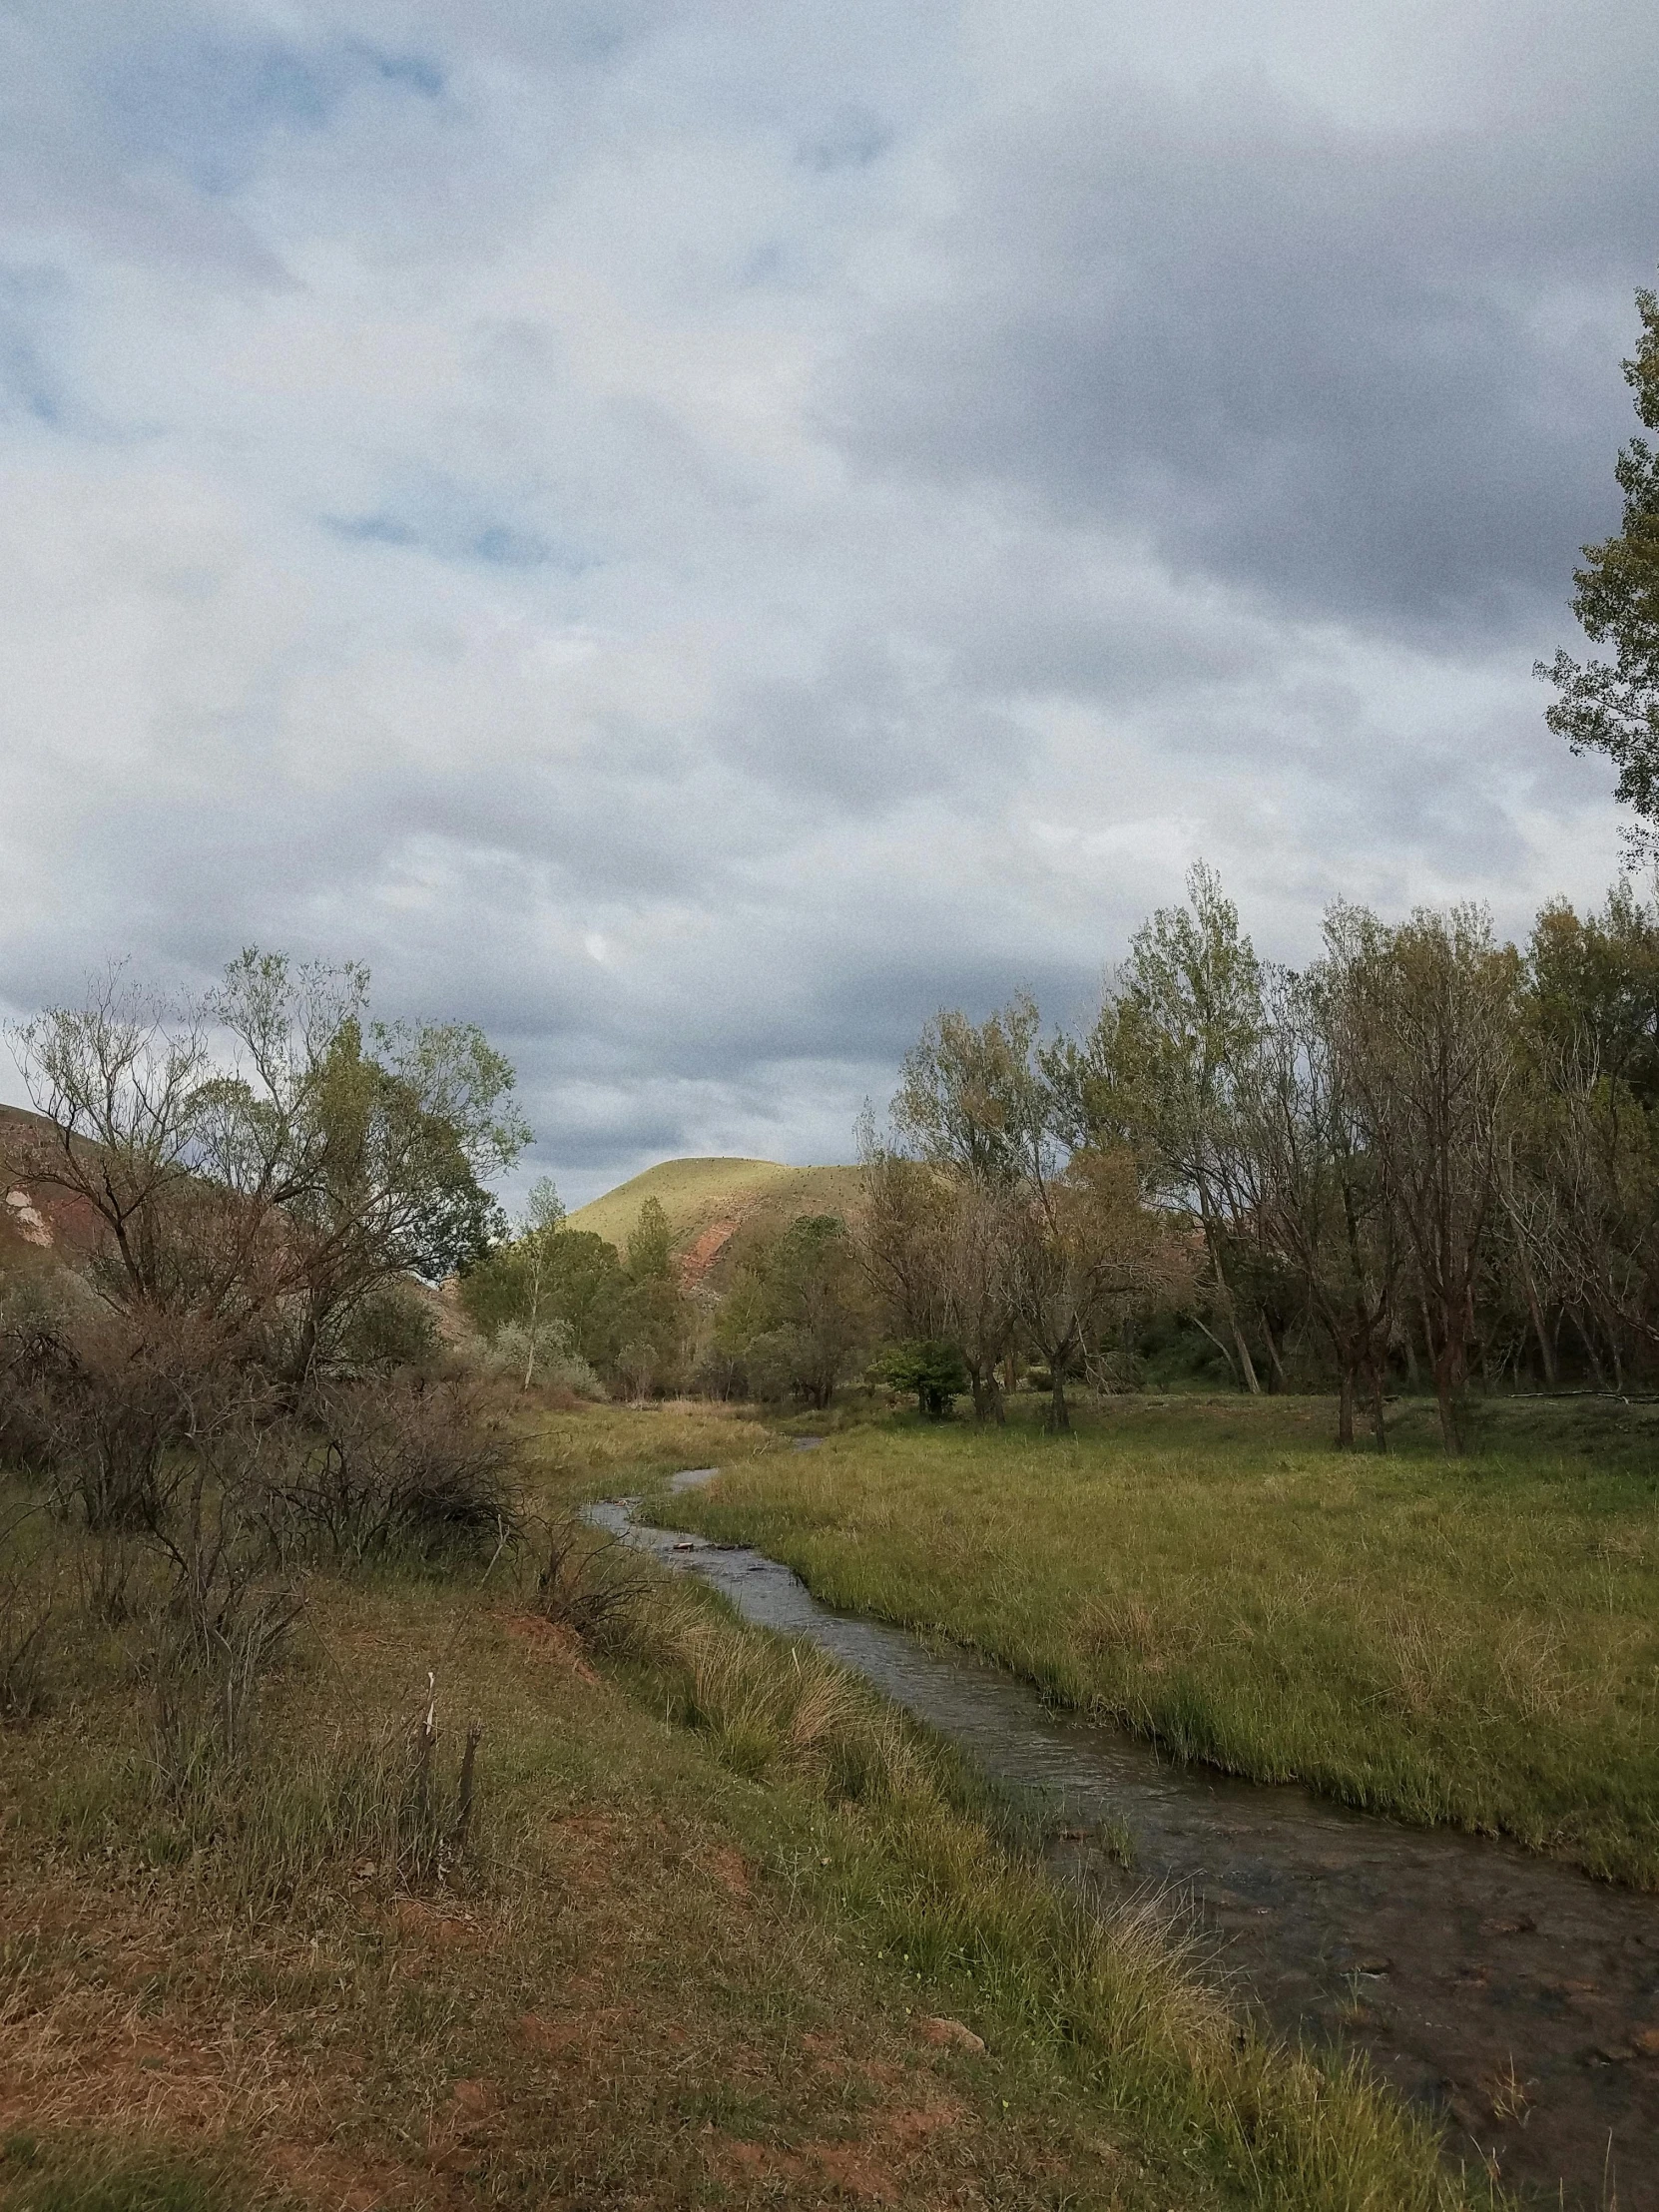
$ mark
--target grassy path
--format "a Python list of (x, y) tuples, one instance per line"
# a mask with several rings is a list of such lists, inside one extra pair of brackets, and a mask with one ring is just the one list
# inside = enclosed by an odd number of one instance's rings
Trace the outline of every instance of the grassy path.
[(1650, 1413), (1514, 1404), (1488, 1413), (1480, 1450), (1455, 1466), (1442, 1461), (1413, 1413), (1386, 1458), (1328, 1449), (1329, 1408), (1314, 1401), (1126, 1401), (1071, 1439), (899, 1421), (847, 1429), (815, 1452), (734, 1465), (714, 1494), (676, 1499), (673, 1517), (715, 1536), (754, 1543), (795, 1566), (823, 1599), (945, 1635), (1011, 1666), (1065, 1703), (1122, 1721), (1183, 1753), (1263, 1781), (1297, 1778), (1341, 1800), (1411, 1820), (1504, 1834), (1638, 1886), (1659, 1888), (1659, 1444)]

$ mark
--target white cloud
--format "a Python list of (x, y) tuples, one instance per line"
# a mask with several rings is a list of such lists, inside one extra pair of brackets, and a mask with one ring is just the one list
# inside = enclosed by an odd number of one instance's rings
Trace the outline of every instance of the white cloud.
[[(0, 998), (27, 1008), (115, 953), (159, 974), (205, 975), (248, 940), (370, 960), (389, 1007), (479, 1017), (518, 1059), (545, 1166), (577, 1197), (650, 1157), (682, 1150), (845, 1156), (853, 1114), (933, 1006), (1036, 984), (1057, 1012), (1077, 1010), (1135, 922), (1201, 850), (1226, 874), (1268, 950), (1307, 950), (1327, 898), (1485, 895), (1511, 928), (1549, 891), (1592, 892), (1615, 860), (1604, 777), (1546, 736), (1529, 661), (1565, 633), (1483, 620), (1429, 634), (1358, 564), (1334, 599), (1296, 547), (1334, 529), (1318, 499), (1276, 478), (1273, 558), (1232, 518), (1226, 547), (1175, 524), (1169, 442), (1192, 417), (1178, 352), (1112, 353), (1161, 269), (1206, 360), (1325, 379), (1321, 436), (1349, 405), (1318, 349), (1378, 273), (1406, 300), (1440, 277), (1440, 241), (1536, 368), (1502, 438), (1464, 439), (1471, 500), (1566, 540), (1524, 547), (1527, 576), (1560, 579), (1608, 500), (1624, 292), (1644, 272), (1604, 252), (1574, 290), (1570, 224), (1528, 260), (1524, 205), (1495, 227), (1468, 210), (1537, 143), (1536, 69), (1517, 19), (1416, 10), (1178, 9), (987, 5), (822, 11), (363, 0), (142, 0), (124, 9), (0, 5), (0, 442), (7, 607), (0, 629)], [(1570, 150), (1578, 221), (1615, 194), (1634, 15), (1606, 8), (1574, 31), (1627, 77), (1547, 144)], [(1270, 334), (1201, 282), (1213, 245), (1178, 228), (1231, 189), (1245, 241), (1308, 311)], [(1443, 132), (1445, 78), (1484, 90), (1456, 110), (1463, 150), (1423, 165), (1416, 241), (1352, 167), (1352, 147)], [(1115, 296), (1093, 234), (1188, 148), (1208, 180), (1120, 255)], [(1314, 144), (1331, 204), (1248, 215), (1253, 180)], [(1366, 428), (1374, 485), (1421, 482), (1420, 423)], [(1198, 93), (1257, 129), (1259, 145), (1182, 139)], [(1104, 425), (1089, 392), (1104, 361), (1122, 406)], [(1165, 471), (1151, 504), (1100, 487), (1147, 480), (1148, 455)], [(1526, 490), (1533, 455), (1551, 455), (1553, 508)], [(1574, 414), (1593, 385), (1607, 426), (1587, 438)], [(1122, 165), (1131, 109), (1152, 168)], [(1388, 362), (1368, 359), (1363, 390), (1387, 395)]]

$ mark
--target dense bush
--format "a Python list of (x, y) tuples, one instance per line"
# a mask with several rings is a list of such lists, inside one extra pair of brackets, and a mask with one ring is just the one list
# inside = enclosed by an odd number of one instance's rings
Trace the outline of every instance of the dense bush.
[(747, 1395), (763, 1402), (799, 1404), (821, 1410), (830, 1404), (836, 1386), (860, 1365), (874, 1334), (869, 1292), (844, 1223), (837, 1216), (800, 1216), (779, 1235), (746, 1251), (717, 1317), (702, 1368), (722, 1395)]
[(954, 1399), (969, 1390), (970, 1379), (958, 1348), (947, 1342), (935, 1340), (913, 1342), (887, 1349), (871, 1367), (872, 1376), (895, 1390), (916, 1395), (919, 1412), (932, 1420), (948, 1417)]
[(437, 1564), (492, 1554), (516, 1529), (512, 1478), (514, 1441), (475, 1386), (459, 1380), (430, 1381), (417, 1377), (326, 1387), (311, 1394), (285, 1440), (270, 1487), (276, 1543), (288, 1552), (338, 1563), (402, 1557)]

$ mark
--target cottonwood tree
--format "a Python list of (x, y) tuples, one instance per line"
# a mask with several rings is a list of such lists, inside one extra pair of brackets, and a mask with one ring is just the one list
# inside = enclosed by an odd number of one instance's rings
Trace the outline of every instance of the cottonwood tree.
[(10, 1032), (29, 1098), (49, 1127), (17, 1164), (33, 1180), (69, 1191), (91, 1208), (109, 1234), (94, 1281), (117, 1309), (187, 1311), (274, 1331), (286, 1371), (301, 1378), (335, 1353), (355, 1317), (403, 1275), (434, 1279), (485, 1248), (498, 1218), (484, 1178), (510, 1164), (528, 1135), (511, 1101), (513, 1070), (472, 1024), (374, 1024), (367, 1019), (367, 972), (359, 967), (294, 966), (281, 956), (248, 951), (230, 966), (222, 985), (196, 1002), (165, 1002), (135, 987), (119, 968), (92, 987), (83, 1005), (52, 1008)]
[(830, 1405), (835, 1389), (869, 1347), (869, 1301), (852, 1240), (839, 1216), (802, 1216), (746, 1259), (722, 1306), (715, 1330), (715, 1347), (743, 1371), (755, 1395), (795, 1398), (818, 1409)]
[(1070, 1412), (1065, 1390), (1066, 1376), (1130, 1308), (1154, 1298), (1179, 1299), (1191, 1288), (1190, 1258), (1169, 1220), (1144, 1202), (1134, 1155), (1121, 1148), (1109, 1152), (1077, 1151), (1061, 1171), (1025, 1191), (1009, 1222), (1007, 1263), (1013, 1315), (1050, 1373), (1050, 1401), (1045, 1424), (1053, 1433), (1070, 1430)]
[(1416, 1277), (1445, 1449), (1459, 1451), (1458, 1399), (1466, 1378), (1481, 1270), (1491, 1244), (1515, 1071), (1519, 959), (1513, 947), (1494, 942), (1487, 914), (1466, 904), (1442, 913), (1421, 909), (1392, 929), (1359, 907), (1336, 908), (1327, 921), (1328, 969), (1339, 1045), (1364, 1140), (1385, 1182)]
[(520, 1236), (497, 1245), (460, 1275), (459, 1298), (466, 1317), (487, 1340), (497, 1341), (503, 1330), (526, 1331), (533, 1306), (541, 1316), (540, 1333), (548, 1347), (558, 1342), (607, 1380), (614, 1378), (624, 1341), (631, 1335), (634, 1316), (633, 1290), (616, 1247), (596, 1235), (562, 1225), (541, 1243), (539, 1295), (537, 1291), (532, 1247)]
[(1065, 1145), (1053, 1125), (1051, 1094), (1039, 1060), (1039, 1010), (1022, 995), (978, 1025), (954, 1009), (936, 1015), (902, 1065), (886, 1144), (877, 1144), (866, 1127), (863, 1145), (867, 1200), (860, 1240), (868, 1268), (911, 1341), (954, 1344), (968, 1374), (976, 1419), (1001, 1421), (1005, 1413), (999, 1370), (1011, 1351), (1018, 1324), (1013, 1281), (1013, 1248), (1027, 1202), (1063, 1165)]
[(878, 1135), (868, 1107), (859, 1122), (858, 1147), (863, 1199), (853, 1227), (854, 1249), (870, 1289), (903, 1340), (923, 1342), (944, 1336), (948, 1301), (942, 1216), (950, 1193), (946, 1175), (925, 1160), (914, 1158)]
[(927, 1024), (916, 1046), (905, 1056), (889, 1117), (895, 1149), (940, 1170), (951, 1170), (985, 1187), (1018, 1185), (1041, 1162), (1047, 1138), (1048, 1101), (1037, 1058), (1041, 1019), (1035, 1003), (1023, 993), (979, 1025), (957, 1010), (942, 1010)]
[(1201, 1227), (1215, 1300), (1241, 1382), (1253, 1393), (1261, 1388), (1227, 1260), (1230, 1239), (1251, 1230), (1239, 1164), (1246, 1139), (1238, 1086), (1255, 1053), (1263, 1024), (1261, 965), (1215, 872), (1200, 862), (1189, 872), (1187, 905), (1157, 910), (1131, 940), (1130, 951), (1089, 1037), (1048, 1061), (1052, 1091), (1061, 1100), (1075, 1140), (1099, 1145), (1128, 1140), (1141, 1151), (1163, 1195), (1191, 1207)]
[(1556, 1381), (1555, 1325), (1569, 1320), (1597, 1379), (1622, 1388), (1627, 1361), (1659, 1342), (1659, 912), (1638, 900), (1627, 882), (1611, 892), (1601, 913), (1582, 917), (1562, 901), (1540, 912), (1528, 948), (1519, 1051), (1522, 1079), (1505, 1160), (1504, 1197), (1513, 1255), (1547, 1382)]
[(963, 1177), (946, 1186), (937, 1221), (938, 1266), (942, 1292), (943, 1335), (958, 1348), (968, 1377), (975, 1419), (1002, 1424), (1007, 1417), (1000, 1372), (1010, 1355), (1020, 1328), (1019, 1255), (1029, 1192), (1025, 1187), (978, 1183)]
[[(1659, 454), (1640, 436), (1631, 439), (1617, 458), (1615, 472), (1623, 498), (1622, 527), (1615, 537), (1583, 548), (1583, 566), (1574, 572), (1573, 611), (1592, 644), (1613, 646), (1613, 661), (1576, 662), (1563, 650), (1536, 671), (1554, 683), (1558, 696), (1546, 713), (1547, 724), (1575, 750), (1606, 753), (1618, 770), (1617, 799), (1631, 806), (1645, 827), (1630, 834), (1637, 851), (1654, 850), (1654, 825), (1659, 823)], [(1636, 354), (1622, 364), (1643, 427), (1659, 432), (1659, 295), (1643, 289), (1635, 295), (1642, 327)]]
[(49, 1135), (13, 1138), (13, 1169), (37, 1183), (65, 1190), (90, 1207), (109, 1234), (107, 1258), (112, 1294), (136, 1300), (159, 1299), (166, 1287), (171, 1256), (163, 1232), (165, 1203), (202, 1172), (209, 1154), (206, 1096), (213, 1070), (202, 1009), (176, 1004), (135, 984), (121, 966), (93, 983), (82, 1006), (55, 1008), (7, 1031), (31, 1103), (49, 1125)]
[(1262, 1242), (1294, 1273), (1332, 1349), (1339, 1384), (1339, 1444), (1353, 1444), (1355, 1398), (1362, 1383), (1370, 1400), (1377, 1443), (1385, 1448), (1382, 1396), (1386, 1351), (1402, 1257), (1396, 1214), (1384, 1162), (1367, 1140), (1343, 1046), (1337, 977), (1324, 965), (1300, 976), (1280, 969), (1265, 976), (1264, 1021), (1237, 1086), (1240, 1132), (1239, 1177)]
[(680, 1278), (672, 1226), (659, 1199), (647, 1197), (628, 1239), (623, 1265), (626, 1293), (621, 1310), (622, 1343), (614, 1365), (617, 1379), (637, 1399), (679, 1382), (691, 1336), (691, 1315)]
[(531, 1188), (517, 1239), (522, 1251), (526, 1278), (526, 1309), (525, 1316), (526, 1364), (521, 1387), (527, 1392), (532, 1385), (537, 1358), (552, 1322), (556, 1327), (556, 1340), (562, 1349), (570, 1343), (570, 1330), (554, 1314), (551, 1297), (550, 1267), (556, 1239), (564, 1223), (565, 1211), (551, 1178), (542, 1177)]

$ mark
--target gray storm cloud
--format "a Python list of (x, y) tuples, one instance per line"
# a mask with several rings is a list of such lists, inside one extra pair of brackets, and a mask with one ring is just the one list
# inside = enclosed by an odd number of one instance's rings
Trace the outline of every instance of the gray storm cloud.
[(201, 979), (248, 941), (370, 960), (386, 1008), (482, 1019), (516, 1057), (545, 1168), (575, 1197), (679, 1150), (844, 1158), (855, 1113), (938, 1003), (985, 1007), (1028, 983), (1057, 1015), (1080, 1012), (1132, 926), (1201, 851), (1220, 866), (1267, 949), (1295, 956), (1331, 897), (1486, 896), (1511, 928), (1549, 891), (1595, 892), (1617, 857), (1603, 778), (1545, 733), (1530, 661), (1563, 640), (1573, 550), (1610, 521), (1632, 291), (1659, 258), (1652, 45), (1638, 13), (1270, 9), (1165, 11), (986, 4), (830, 11), (396, 0), (138, 0), (126, 9), (0, 0), (0, 538), (9, 582), (0, 633), (0, 1000), (24, 1010), (116, 954), (157, 975)]

